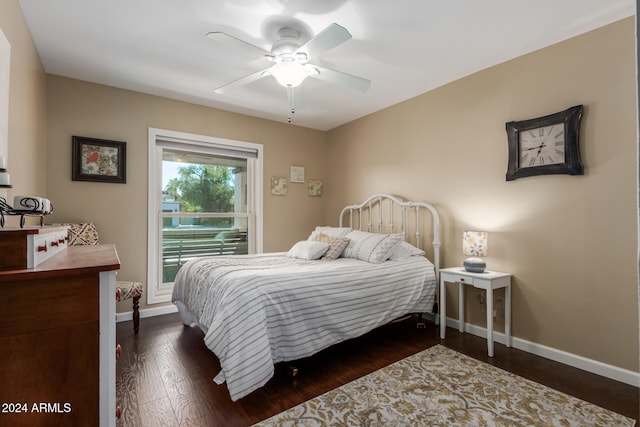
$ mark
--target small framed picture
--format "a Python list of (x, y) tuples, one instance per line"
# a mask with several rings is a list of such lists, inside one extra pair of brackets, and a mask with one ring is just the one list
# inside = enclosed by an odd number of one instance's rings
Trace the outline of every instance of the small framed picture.
[(279, 196), (287, 196), (288, 186), (287, 179), (279, 177), (271, 177), (271, 194)]
[(293, 183), (304, 183), (305, 181), (305, 168), (302, 166), (290, 166), (290, 181)]
[(76, 136), (72, 136), (72, 180), (77, 181), (87, 181), (117, 183), (126, 183), (126, 143), (124, 142), (107, 140)]
[(323, 190), (323, 184), (321, 180), (314, 180), (310, 179), (308, 183), (308, 195), (314, 197), (318, 197), (322, 196)]

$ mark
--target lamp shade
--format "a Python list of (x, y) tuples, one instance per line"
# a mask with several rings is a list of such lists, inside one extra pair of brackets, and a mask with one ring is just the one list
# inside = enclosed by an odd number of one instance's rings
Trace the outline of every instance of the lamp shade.
[(463, 231), (463, 254), (470, 257), (465, 259), (463, 264), (465, 269), (470, 272), (483, 273), (486, 267), (486, 263), (479, 257), (486, 257), (488, 253), (488, 232), (468, 231)]
[(482, 257), (486, 257), (488, 253), (488, 233), (479, 231), (463, 231), (463, 254), (467, 256)]
[(297, 62), (281, 62), (271, 67), (270, 71), (280, 85), (287, 87), (296, 87), (300, 85), (309, 74), (308, 70), (306, 69), (304, 65)]

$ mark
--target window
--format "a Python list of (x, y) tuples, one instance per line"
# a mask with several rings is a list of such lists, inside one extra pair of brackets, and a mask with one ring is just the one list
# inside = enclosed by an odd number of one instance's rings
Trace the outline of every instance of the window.
[(188, 260), (204, 256), (257, 253), (262, 251), (262, 145), (150, 128), (149, 132), (148, 273), (148, 304), (170, 301), (174, 280), (178, 271)]

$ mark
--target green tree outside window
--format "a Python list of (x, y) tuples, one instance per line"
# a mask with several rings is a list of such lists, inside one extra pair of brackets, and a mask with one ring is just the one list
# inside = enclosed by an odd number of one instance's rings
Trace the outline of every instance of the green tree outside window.
[[(165, 197), (180, 202), (180, 212), (234, 212), (234, 202), (233, 169), (228, 167), (212, 165), (200, 165), (190, 164), (178, 169), (179, 177), (170, 179), (165, 187), (164, 192)], [(228, 218), (195, 218), (193, 224), (222, 227), (231, 225)]]

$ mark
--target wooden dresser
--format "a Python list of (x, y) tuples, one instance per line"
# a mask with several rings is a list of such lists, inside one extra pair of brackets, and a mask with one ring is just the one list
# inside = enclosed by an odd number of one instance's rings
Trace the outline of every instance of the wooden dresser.
[[(47, 242), (58, 241), (59, 230), (38, 227), (29, 229), (0, 230), (0, 326), (0, 350), (3, 356), (0, 371), (0, 425), (31, 426), (75, 425), (82, 426), (114, 426), (116, 417), (115, 374), (116, 355), (115, 318), (116, 271), (121, 267), (114, 245), (55, 247), (56, 253), (31, 268), (3, 267), (3, 260), (17, 261), (29, 245), (15, 244), (22, 239)], [(9, 247), (20, 254), (7, 252)]]

